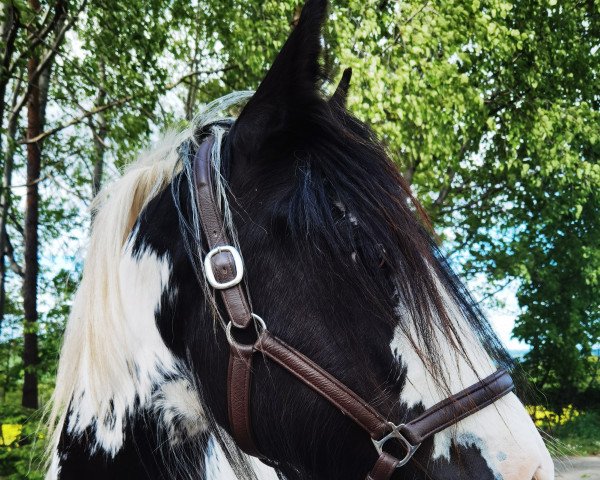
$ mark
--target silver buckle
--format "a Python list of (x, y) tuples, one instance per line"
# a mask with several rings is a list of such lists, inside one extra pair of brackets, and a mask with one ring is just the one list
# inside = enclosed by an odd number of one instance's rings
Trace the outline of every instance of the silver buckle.
[[(226, 245), (224, 246), (219, 246), (208, 252), (204, 260), (205, 275), (209, 284), (214, 288), (218, 290), (224, 290), (239, 284), (243, 278), (244, 272), (243, 262), (240, 253), (232, 246)], [(227, 282), (220, 283), (216, 279), (211, 261), (212, 257), (223, 252), (230, 253), (233, 258), (236, 272), (235, 278)]]
[(395, 439), (401, 442), (406, 449), (407, 453), (399, 462), (396, 467), (397, 468), (401, 467), (410, 461), (412, 457), (421, 444), (413, 445), (401, 434), (400, 430), (405, 424), (401, 424), (397, 426), (390, 422), (387, 422), (392, 430), (380, 440), (371, 439), (377, 451), (381, 455), (383, 452), (383, 447), (390, 439)]

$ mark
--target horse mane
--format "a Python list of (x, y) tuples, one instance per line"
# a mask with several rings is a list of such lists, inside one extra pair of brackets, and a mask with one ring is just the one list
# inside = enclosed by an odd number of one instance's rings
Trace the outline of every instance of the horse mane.
[[(129, 405), (137, 399), (139, 383), (144, 381), (135, 370), (134, 354), (136, 349), (127, 342), (127, 328), (123, 313), (123, 300), (119, 275), (120, 261), (124, 253), (131, 248), (136, 235), (136, 221), (149, 202), (163, 192), (183, 168), (178, 148), (183, 144), (196, 141), (196, 132), (206, 125), (229, 118), (223, 116), (224, 112), (246, 100), (253, 92), (233, 92), (208, 104), (183, 132), (170, 132), (149, 150), (141, 153), (136, 161), (129, 165), (119, 179), (99, 193), (92, 203), (92, 227), (81, 280), (74, 299), (64, 335), (60, 356), (55, 389), (49, 403), (45, 408), (48, 428), (46, 458), (48, 465), (53, 461), (52, 455), (59, 443), (62, 429), (69, 411), (69, 406), (76, 396), (84, 397), (88, 412), (81, 414), (84, 422), (100, 412), (111, 415), (118, 406)], [(163, 343), (161, 375), (175, 373), (181, 368)]]

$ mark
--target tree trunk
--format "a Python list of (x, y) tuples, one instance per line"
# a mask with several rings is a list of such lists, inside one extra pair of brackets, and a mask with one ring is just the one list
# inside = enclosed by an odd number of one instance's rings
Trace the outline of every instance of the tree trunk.
[(93, 168), (92, 191), (92, 197), (95, 197), (100, 191), (102, 187), (102, 182), (104, 167), (105, 145), (106, 133), (107, 131), (104, 114), (100, 113), (98, 120), (99, 125), (97, 130), (93, 129), (94, 141), (94, 146), (95, 156)]
[[(25, 231), (24, 245), (25, 273), (23, 288), (24, 314), (24, 340), (23, 361), (25, 371), (22, 402), (24, 407), (38, 408), (38, 399), (37, 376), (35, 369), (38, 362), (37, 325), (37, 279), (39, 267), (38, 260), (39, 181), (41, 170), (41, 156), (40, 143), (27, 144), (27, 157)], [(28, 102), (27, 126), (28, 138), (33, 138), (41, 133), (40, 98), (39, 84), (37, 81), (32, 87), (30, 98)], [(30, 75), (35, 71), (38, 65), (38, 58), (30, 58), (28, 69)]]
[[(24, 320), (24, 344), (23, 351), (24, 379), (22, 395), (22, 406), (37, 409), (38, 405), (38, 381), (36, 368), (38, 363), (37, 312), (37, 281), (39, 268), (38, 257), (39, 190), (39, 182), (41, 171), (41, 143), (27, 144), (26, 197), (24, 252), (25, 272), (23, 286)], [(40, 91), (40, 77), (35, 78), (35, 73), (39, 65), (39, 55), (38, 51), (32, 51), (28, 64), (28, 80), (31, 91), (27, 105), (27, 138), (34, 138), (42, 132), (42, 105)], [(29, 4), (36, 12), (40, 10), (39, 0), (29, 0)]]
[[(39, 267), (38, 262), (39, 181), (41, 170), (41, 147), (39, 143), (27, 144), (27, 155), (25, 231), (24, 245), (25, 273), (23, 288), (24, 314), (24, 341), (23, 360), (25, 373), (23, 387), (22, 406), (32, 408), (38, 408), (38, 386), (36, 368), (38, 361), (37, 322), (37, 279)], [(41, 125), (40, 98), (39, 81), (34, 80), (28, 104), (27, 123), (27, 138), (34, 138), (42, 132)], [(40, 60), (33, 54), (28, 65), (28, 71), (30, 78), (36, 70)]]
[[(25, 268), (23, 285), (24, 315), (24, 344), (23, 349), (24, 379), (22, 401), (23, 407), (38, 408), (38, 389), (37, 366), (38, 362), (37, 311), (37, 284), (39, 269), (38, 247), (39, 205), (39, 184), (41, 176), (42, 140), (32, 143), (27, 143), (26, 205), (24, 237), (24, 258)], [(39, 49), (33, 49), (28, 64), (28, 80), (30, 91), (27, 104), (28, 108), (27, 121), (27, 138), (32, 139), (41, 134), (44, 129), (52, 65), (56, 52), (64, 38), (63, 28), (66, 21), (66, 6), (64, 0), (57, 0), (55, 7), (57, 12), (57, 20), (54, 28), (56, 44), (46, 57), (47, 61), (40, 74), (35, 75), (40, 63)], [(29, 0), (30, 6), (37, 12), (41, 11), (39, 0)]]
[[(20, 25), (18, 11), (13, 4), (0, 4), (0, 11), (3, 18), (0, 34), (1, 40), (4, 47), (0, 68), (0, 123), (4, 124), (5, 100), (6, 88), (10, 80), (10, 76), (8, 72), (15, 48), (15, 42)], [(0, 134), (0, 152), (2, 147), (1, 143), (2, 137)]]
[[(18, 10), (11, 4), (1, 4), (0, 9), (3, 19), (0, 36), (5, 49), (3, 54), (0, 75), (0, 128), (4, 125), (6, 87), (9, 81), (8, 69), (14, 52), (14, 44), (20, 25)], [(0, 333), (3, 321), (6, 301), (5, 279), (6, 271), (5, 259), (6, 243), (6, 227), (8, 206), (10, 201), (10, 190), (12, 171), (12, 156), (6, 155), (3, 159), (3, 175), (0, 196)], [(14, 138), (16, 128), (11, 129), (11, 122), (9, 121), (5, 142), (10, 143)], [(3, 150), (3, 136), (0, 132), (0, 154)], [(15, 90), (19, 90), (20, 82), (15, 82)], [(14, 145), (7, 145), (7, 153), (12, 147), (14, 151)]]
[(414, 176), (420, 162), (417, 158), (403, 173), (403, 176), (406, 182), (410, 185), (412, 185)]
[(21, 87), (21, 82), (17, 81), (14, 86), (13, 101), (11, 107), (11, 114), (9, 118), (6, 134), (6, 147), (5, 151), (1, 191), (0, 198), (0, 252), (2, 260), (0, 263), (0, 332), (4, 316), (6, 297), (6, 268), (5, 257), (8, 246), (6, 240), (8, 237), (7, 233), (8, 215), (11, 202), (11, 196), (12, 176), (14, 164), (14, 157), (17, 143), (16, 136), (18, 120), (18, 116), (12, 113), (20, 93)]

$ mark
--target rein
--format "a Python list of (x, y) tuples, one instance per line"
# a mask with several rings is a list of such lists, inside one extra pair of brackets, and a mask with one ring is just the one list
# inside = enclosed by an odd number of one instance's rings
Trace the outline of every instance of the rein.
[[(324, 398), (368, 433), (379, 456), (365, 480), (389, 480), (396, 469), (408, 463), (423, 441), (498, 400), (515, 388), (510, 375), (502, 369), (484, 379), (436, 404), (411, 421), (397, 426), (385, 418), (371, 405), (348, 387), (301, 353), (269, 332), (264, 321), (251, 310), (243, 284), (244, 267), (241, 255), (229, 240), (215, 197), (212, 181), (213, 168), (210, 156), (214, 143), (214, 137), (208, 137), (198, 148), (194, 160), (194, 177), (200, 220), (209, 251), (204, 260), (204, 273), (211, 287), (220, 292), (228, 321), (225, 329), (230, 348), (230, 354), (227, 384), (228, 412), (231, 433), (240, 448), (248, 454), (262, 458), (253, 438), (250, 411), (253, 356), (258, 353), (277, 364)], [(384, 445), (392, 440), (399, 442), (406, 451), (404, 457), (398, 458), (384, 451)], [(234, 329), (239, 333), (256, 331), (256, 340), (249, 344), (238, 342), (234, 336)]]

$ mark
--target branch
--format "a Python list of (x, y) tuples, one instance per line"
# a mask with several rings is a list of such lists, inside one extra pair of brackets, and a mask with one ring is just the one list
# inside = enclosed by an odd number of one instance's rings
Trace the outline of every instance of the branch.
[[(64, 0), (57, 0), (54, 9), (54, 14), (52, 19), (42, 30), (31, 33), (27, 38), (27, 47), (15, 60), (8, 71), (8, 75), (12, 75), (18, 63), (28, 57), (33, 50), (42, 43), (45, 42), (46, 37), (51, 33), (60, 22), (63, 16), (67, 14), (65, 2)], [(41, 24), (43, 26), (46, 22), (48, 16), (50, 12), (50, 8), (46, 13), (46, 18), (44, 18)]]
[(489, 299), (493, 297), (508, 287), (514, 280), (513, 278), (508, 278), (505, 283), (501, 284), (499, 287), (492, 291), (488, 291), (480, 300), (476, 302), (478, 304), (476, 305), (481, 305)]
[(403, 176), (406, 181), (409, 185), (412, 185), (415, 173), (421, 161), (418, 157), (405, 171), (403, 174)]
[[(54, 134), (67, 128), (78, 124), (97, 114), (101, 113), (112, 108), (121, 106), (128, 103), (133, 100), (147, 95), (147, 93), (139, 95), (129, 95), (92, 109), (87, 111), (83, 114), (38, 135), (20, 142), (22, 144), (27, 144), (36, 143)], [(230, 70), (238, 66), (231, 66), (223, 69), (219, 69), (210, 71), (202, 71), (190, 72), (171, 84), (166, 85), (165, 91), (169, 91), (175, 88), (189, 78), (196, 75), (203, 74), (210, 74)]]
[(108, 146), (104, 140), (98, 133), (96, 127), (91, 119), (92, 118), (88, 118), (86, 123), (87, 123), (92, 133), (92, 134), (94, 141), (99, 142), (97, 143), (107, 150)]
[[(11, 58), (14, 51), (14, 45), (18, 31), (21, 25), (18, 9), (11, 4), (9, 7), (11, 17), (7, 32), (3, 32), (3, 42), (5, 45), (5, 49), (2, 61), (2, 83), (7, 82), (13, 72), (9, 67)], [(9, 13), (5, 12), (8, 18)]]
[(480, 202), (487, 199), (492, 196), (503, 191), (506, 187), (503, 185), (498, 185), (494, 187), (491, 187), (487, 190), (478, 196), (474, 199), (464, 204), (460, 205), (456, 205), (452, 207), (448, 208), (442, 208), (439, 213), (446, 214), (451, 214), (455, 212), (459, 212), (467, 209), (471, 209)]
[(429, 0), (427, 0), (422, 6), (405, 21), (404, 24), (408, 24), (412, 22), (416, 16), (417, 16), (428, 6), (429, 2)]
[(445, 201), (449, 194), (451, 189), (451, 185), (456, 173), (451, 167), (448, 171), (448, 180), (446, 184), (442, 187), (437, 197), (434, 202), (434, 207), (440, 207)]
[(8, 218), (14, 223), (12, 225), (19, 234), (23, 237), (25, 236), (23, 228), (19, 220), (12, 211), (7, 212), (7, 214)]
[(44, 177), (40, 177), (33, 181), (29, 183), (22, 184), (16, 185), (12, 185), (9, 187), (10, 189), (21, 188), (29, 187), (37, 184), (42, 182), (43, 181), (47, 178), (49, 177), (45, 176), (42, 176)]
[(29, 79), (29, 83), (26, 91), (22, 98), (19, 100), (11, 113), (13, 115), (17, 115), (29, 99), (31, 92), (39, 77), (56, 55), (67, 31), (73, 26), (79, 15), (83, 10), (87, 4), (87, 0), (84, 0), (78, 11), (64, 24), (57, 34), (53, 43), (46, 55), (41, 61), (35, 71)]
[(19, 143), (28, 144), (36, 143), (54, 134), (71, 126), (78, 124), (95, 115), (110, 109), (116, 106), (120, 106), (127, 103), (137, 97), (130, 95), (109, 103), (92, 109), (79, 116), (74, 118), (67, 122), (59, 125), (36, 136), (37, 137), (29, 138)]
[[(450, 167), (448, 170), (448, 181), (442, 188), (433, 204), (438, 210), (442, 206), (449, 195), (452, 187), (452, 182), (456, 174), (453, 168)], [(458, 163), (462, 160), (464, 156), (468, 146), (471, 142), (467, 139), (462, 144), (457, 157)]]
[(87, 205), (89, 203), (90, 199), (88, 196), (84, 195), (64, 184), (59, 180), (57, 176), (49, 176), (48, 178), (51, 180), (60, 188), (71, 195), (76, 197)]

